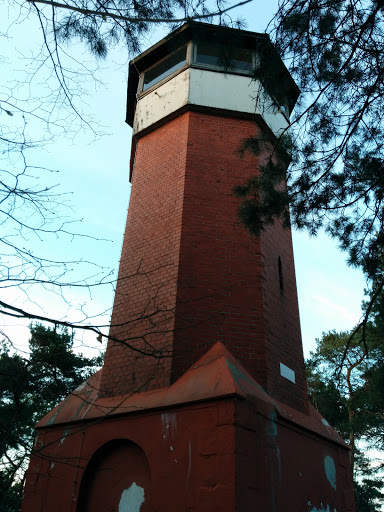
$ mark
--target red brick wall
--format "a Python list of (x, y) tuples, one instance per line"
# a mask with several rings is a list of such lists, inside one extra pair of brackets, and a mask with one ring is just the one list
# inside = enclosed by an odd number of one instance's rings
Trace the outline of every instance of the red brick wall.
[[(266, 229), (261, 238), (261, 248), (263, 264), (263, 294), (264, 316), (266, 335), (266, 350), (268, 354), (268, 383), (266, 387), (270, 395), (301, 410), (305, 410), (307, 406), (307, 389), (302, 346), (295, 274), (292, 245), (291, 232), (283, 228), (280, 222), (276, 222), (273, 226)], [(284, 364), (295, 372), (295, 384), (280, 376), (280, 363)], [(281, 262), (283, 285), (283, 290), (280, 289), (279, 268), (279, 257)]]
[[(292, 248), (290, 231), (277, 224), (267, 230), (260, 239), (250, 236), (237, 218), (238, 201), (233, 195), (233, 186), (243, 182), (257, 170), (257, 158), (247, 154), (241, 159), (237, 152), (244, 138), (255, 135), (261, 130), (254, 121), (194, 112), (187, 112), (140, 139), (137, 148), (131, 199), (112, 320), (111, 336), (124, 339), (146, 351), (156, 350), (158, 355), (173, 353), (172, 361), (169, 357), (156, 359), (127, 350), (123, 344), (110, 342), (103, 371), (102, 390), (107, 393), (118, 394), (132, 390), (167, 385), (175, 380), (217, 341), (222, 341), (266, 390), (276, 397), (301, 409), (306, 407), (306, 393)], [(295, 371), (297, 384), (293, 384), (280, 376), (280, 361)], [(133, 316), (151, 312), (151, 308), (166, 309), (148, 319), (128, 323)], [(278, 256), (282, 262), (284, 293), (280, 289)], [(134, 339), (143, 332), (148, 334), (144, 340)], [(127, 279), (140, 268), (140, 274)]]
[[(257, 135), (260, 129), (253, 121), (191, 112), (189, 131), (180, 255), (179, 282), (176, 310), (175, 354), (172, 369), (172, 381), (178, 377), (211, 346), (217, 341), (222, 341), (264, 388), (274, 396), (301, 409), (306, 407), (306, 388), (291, 236), (290, 230), (284, 230), (279, 222), (267, 229), (259, 239), (248, 234), (237, 217), (238, 200), (232, 195), (233, 187), (254, 174), (257, 168), (257, 159), (247, 154), (241, 159), (237, 152), (245, 137)], [(296, 372), (296, 385), (280, 376), (280, 361)], [(280, 290), (278, 260), (280, 256), (284, 289)]]
[(253, 121), (195, 113), (190, 113), (190, 120), (181, 241), (175, 351), (172, 378), (176, 379), (215, 342), (222, 341), (242, 362), (247, 361), (246, 368), (264, 385), (266, 381), (265, 366), (263, 303), (260, 241), (246, 232), (237, 215), (238, 201), (233, 195), (233, 187), (252, 175), (257, 167), (257, 159), (246, 154), (242, 159), (236, 153), (246, 137), (256, 135), (257, 126)]
[[(109, 336), (122, 341), (109, 341), (104, 364), (100, 392), (105, 395), (115, 395), (137, 390), (167, 385), (170, 381), (170, 361), (169, 354), (172, 349), (178, 266), (185, 166), (187, 148), (188, 116), (183, 116), (138, 140), (129, 211), (123, 245)], [(127, 344), (160, 357), (149, 357), (128, 349)]]

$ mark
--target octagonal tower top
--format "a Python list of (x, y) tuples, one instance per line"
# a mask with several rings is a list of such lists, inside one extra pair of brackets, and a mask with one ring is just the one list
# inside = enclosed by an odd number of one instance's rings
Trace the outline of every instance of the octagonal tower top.
[(183, 110), (196, 108), (218, 110), (236, 115), (260, 116), (272, 132), (277, 135), (289, 125), (289, 116), (299, 95), (299, 90), (267, 35), (214, 25), (189, 21), (130, 62), (129, 67), (127, 110), (126, 122), (133, 128), (135, 134), (152, 129), (176, 114)]

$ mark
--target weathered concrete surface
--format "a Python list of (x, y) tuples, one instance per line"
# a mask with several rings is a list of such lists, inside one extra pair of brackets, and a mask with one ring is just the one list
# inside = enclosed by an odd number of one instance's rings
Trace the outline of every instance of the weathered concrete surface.
[(191, 67), (183, 70), (152, 91), (141, 95), (137, 102), (133, 129), (135, 133), (146, 130), (166, 117), (176, 112), (187, 105), (227, 110), (247, 114), (257, 114), (261, 115), (272, 132), (277, 136), (289, 127), (289, 123), (276, 102), (268, 94), (259, 81), (254, 81), (252, 77), (220, 73)]
[(222, 344), (218, 343), (170, 387), (129, 396), (99, 399), (92, 395), (97, 377), (61, 404), (40, 422), (36, 454), (30, 463), (22, 512), (127, 511), (201, 512), (224, 511), (303, 511), (324, 510), (350, 512), (354, 511), (348, 460), (348, 449), (338, 435), (313, 408), (306, 415), (270, 398)]

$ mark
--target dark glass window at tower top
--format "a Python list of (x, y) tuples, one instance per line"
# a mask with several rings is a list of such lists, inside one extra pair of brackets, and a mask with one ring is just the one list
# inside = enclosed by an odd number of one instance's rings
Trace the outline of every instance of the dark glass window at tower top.
[(143, 87), (142, 90), (144, 91), (173, 73), (182, 67), (186, 64), (186, 46), (182, 47), (146, 71), (144, 75)]
[(195, 64), (199, 64), (210, 67), (219, 68), (222, 70), (232, 71), (249, 74), (253, 71), (253, 60), (252, 51), (245, 49), (235, 48), (222, 45), (215, 45), (203, 43), (197, 43), (195, 58)]

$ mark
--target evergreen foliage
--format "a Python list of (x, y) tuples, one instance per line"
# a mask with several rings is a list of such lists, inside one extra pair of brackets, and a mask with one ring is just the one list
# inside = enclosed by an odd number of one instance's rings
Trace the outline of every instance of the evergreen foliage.
[[(213, 4), (206, 0), (107, 0), (101, 3), (93, 0), (73, 0), (69, 3), (46, 0), (35, 0), (33, 7), (41, 20), (43, 30), (46, 22), (58, 41), (70, 41), (77, 39), (83, 42), (91, 53), (102, 58), (106, 57), (109, 49), (122, 41), (130, 52), (137, 53), (140, 48), (140, 40), (154, 24), (168, 23), (171, 27), (191, 19), (202, 20), (210, 20), (214, 17), (218, 17), (220, 24), (239, 23), (226, 14), (238, 5), (246, 3), (252, 0), (244, 0), (237, 4), (227, 5), (224, 0), (216, 0)], [(52, 9), (48, 15), (44, 4), (50, 5)]]
[[(384, 50), (384, 0), (283, 0), (280, 4), (272, 34), (275, 43), (302, 92), (300, 101), (291, 119), (289, 152), (291, 165), (283, 171), (275, 156), (284, 144), (287, 133), (279, 140), (270, 142), (271, 158), (262, 168), (261, 175), (234, 191), (245, 200), (240, 209), (240, 216), (250, 231), (257, 233), (276, 218), (282, 218), (287, 225), (290, 210), (292, 224), (298, 228), (306, 228), (314, 235), (321, 227), (339, 241), (341, 248), (348, 252), (350, 264), (361, 267), (372, 284), (372, 298), (383, 283), (383, 257), (384, 235), (383, 223), (384, 173)], [(264, 80), (266, 88), (273, 94), (274, 72), (261, 63), (254, 77)], [(249, 140), (245, 146), (258, 155), (262, 148)], [(286, 177), (288, 181), (287, 190), (281, 187), (278, 180)]]
[[(140, 38), (148, 31), (150, 24), (145, 20), (158, 20), (163, 21), (170, 20), (175, 17), (174, 11), (183, 7), (183, 0), (123, 0), (99, 2), (87, 1), (75, 1), (71, 4), (73, 8), (67, 15), (61, 16), (52, 22), (57, 36), (62, 40), (78, 39), (85, 43), (91, 53), (103, 58), (107, 55), (109, 48), (123, 40), (131, 52), (138, 52), (140, 45)], [(92, 12), (91, 16), (86, 14), (87, 10)]]
[(351, 448), (351, 461), (354, 473), (354, 483), (357, 512), (379, 512), (384, 501), (382, 473), (384, 463), (369, 459), (368, 450), (384, 450), (384, 348), (382, 331), (372, 324), (368, 324), (365, 340), (368, 354), (362, 341), (361, 329), (355, 334), (344, 332), (338, 333), (334, 331), (323, 335), (317, 342), (317, 349), (306, 362), (307, 368), (308, 390), (311, 402), (339, 433)]
[(24, 474), (34, 446), (35, 438), (34, 425), (59, 402), (68, 395), (91, 374), (102, 361), (98, 358), (89, 359), (72, 351), (74, 339), (66, 328), (55, 329), (36, 324), (30, 326), (31, 336), (29, 341), (30, 355), (26, 359), (15, 353), (11, 353), (4, 340), (0, 348), (0, 511), (15, 512), (19, 510), (22, 498)]

